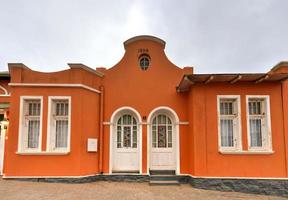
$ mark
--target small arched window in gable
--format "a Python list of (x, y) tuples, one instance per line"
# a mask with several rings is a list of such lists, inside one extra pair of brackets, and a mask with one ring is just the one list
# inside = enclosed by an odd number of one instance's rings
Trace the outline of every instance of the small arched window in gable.
[(142, 70), (146, 71), (150, 65), (151, 60), (149, 55), (145, 54), (143, 54), (139, 56), (139, 65)]

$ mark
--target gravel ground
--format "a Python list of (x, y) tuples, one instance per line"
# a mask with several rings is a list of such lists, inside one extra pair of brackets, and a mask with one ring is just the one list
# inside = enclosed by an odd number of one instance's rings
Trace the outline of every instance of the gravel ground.
[(190, 186), (191, 185), (186, 184), (179, 186), (151, 186), (147, 183), (108, 182), (99, 182), (80, 184), (47, 183), (39, 182), (30, 182), (10, 180), (0, 180), (0, 200), (46, 200), (50, 199), (57, 200), (93, 200), (103, 199), (108, 200), (135, 199), (140, 200), (150, 200), (154, 199), (161, 200), (173, 199), (177, 200), (181, 199), (210, 200), (208, 199), (219, 200), (217, 199), (226, 200), (231, 200), (235, 199), (238, 200), (243, 199), (260, 200), (270, 200), (285, 199), (279, 197), (255, 195), (232, 192), (224, 192), (195, 189)]

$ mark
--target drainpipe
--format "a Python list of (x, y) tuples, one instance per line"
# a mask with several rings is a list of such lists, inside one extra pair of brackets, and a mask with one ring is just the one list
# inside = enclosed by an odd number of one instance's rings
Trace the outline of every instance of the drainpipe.
[(99, 171), (102, 175), (103, 173), (103, 139), (104, 141), (103, 132), (104, 131), (103, 124), (103, 117), (104, 111), (103, 113), (104, 107), (103, 108), (104, 102), (103, 103), (104, 98), (104, 86), (100, 86), (100, 101), (99, 122), (100, 122), (99, 127)]
[(283, 124), (284, 138), (284, 142), (285, 152), (284, 150), (285, 156), (285, 165), (286, 173), (286, 177), (288, 176), (287, 163), (288, 165), (287, 161), (288, 163), (287, 156), (287, 151), (286, 136), (287, 138), (286, 134), (285, 119), (286, 116), (284, 110), (285, 109), (284, 102), (286, 100), (284, 94), (285, 93), (284, 86), (285, 82), (281, 82), (281, 94), (282, 100), (281, 98), (282, 102), (282, 110)]

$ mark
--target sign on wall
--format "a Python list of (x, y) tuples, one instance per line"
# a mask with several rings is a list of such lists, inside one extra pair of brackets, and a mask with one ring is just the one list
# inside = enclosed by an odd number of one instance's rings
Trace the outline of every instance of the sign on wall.
[(97, 152), (97, 145), (98, 147), (97, 142), (98, 142), (97, 139), (92, 138), (88, 138), (87, 151), (90, 152)]

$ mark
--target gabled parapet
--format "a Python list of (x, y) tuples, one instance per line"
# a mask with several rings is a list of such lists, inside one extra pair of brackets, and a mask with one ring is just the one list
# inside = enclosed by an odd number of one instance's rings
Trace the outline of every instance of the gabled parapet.
[(87, 66), (80, 63), (69, 63), (70, 70), (68, 69), (56, 72), (43, 72), (35, 71), (31, 69), (25, 65), (21, 63), (9, 63), (8, 65), (11, 78), (10, 85), (12, 86), (16, 84), (35, 84), (33, 85), (42, 84), (81, 84), (85, 85), (89, 87), (98, 89), (101, 84), (102, 79), (104, 76), (104, 74), (96, 70), (92, 69)]

